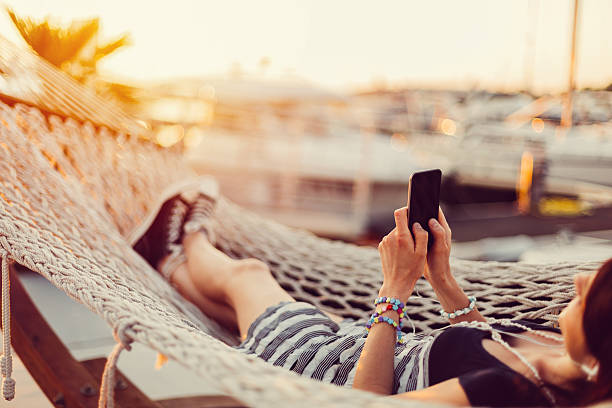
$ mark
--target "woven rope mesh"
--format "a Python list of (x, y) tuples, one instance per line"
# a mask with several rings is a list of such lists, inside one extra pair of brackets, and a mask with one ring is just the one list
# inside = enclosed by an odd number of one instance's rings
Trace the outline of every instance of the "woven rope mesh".
[[(230, 395), (252, 406), (269, 406), (277, 402), (287, 406), (393, 406), (401, 403), (307, 379), (240, 353), (227, 346), (237, 341), (183, 298), (128, 246), (124, 238), (146, 215), (151, 204), (168, 184), (193, 176), (183, 163), (179, 152), (161, 149), (153, 144), (88, 124), (44, 115), (32, 106), (0, 104), (0, 244), (16, 262), (42, 275), (55, 285), (102, 317), (120, 334), (150, 347), (192, 369), (211, 387), (221, 394)], [(281, 285), (297, 298), (348, 317), (363, 318), (371, 314), (371, 305), (381, 282), (377, 250), (318, 238), (307, 232), (295, 230), (261, 218), (221, 198), (215, 218), (219, 248), (235, 258), (256, 257), (266, 262)], [(597, 269), (597, 263), (565, 264), (538, 266), (514, 264), (454, 261), (453, 269), (466, 292), (478, 295), (480, 311), (489, 316), (500, 310), (508, 317), (536, 318), (547, 324), (554, 324), (556, 314), (573, 295), (572, 276), (579, 271)], [(440, 327), (432, 292), (423, 281), (416, 286), (423, 298), (414, 297), (408, 302), (410, 314), (418, 330)]]
[[(321, 308), (347, 317), (366, 318), (372, 313), (372, 305), (381, 283), (380, 262), (377, 249), (356, 246), (338, 241), (332, 241), (319, 238), (310, 233), (293, 229), (264, 220), (225, 200), (221, 200), (216, 216), (220, 249), (236, 258), (253, 257), (266, 261), (280, 284), (297, 299), (312, 303)], [(567, 302), (574, 296), (573, 275), (578, 272), (595, 270), (600, 263), (564, 263), (549, 265), (532, 265), (516, 263), (479, 262), (452, 260), (453, 273), (465, 291), (478, 297), (478, 307), (483, 315), (498, 318), (528, 318), (547, 325), (555, 325), (558, 314)], [(407, 303), (409, 314), (418, 332), (438, 328), (448, 324), (439, 318), (439, 306), (430, 285), (422, 277), (415, 288), (421, 297), (415, 294)]]

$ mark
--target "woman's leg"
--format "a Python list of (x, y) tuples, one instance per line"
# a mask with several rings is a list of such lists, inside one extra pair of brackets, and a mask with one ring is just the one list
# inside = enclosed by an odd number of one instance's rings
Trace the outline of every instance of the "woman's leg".
[(193, 233), (184, 238), (183, 243), (187, 257), (187, 269), (190, 278), (201, 297), (221, 305), (230, 307), (235, 313), (237, 324), (241, 337), (245, 338), (251, 323), (269, 307), (284, 301), (295, 301), (274, 279), (265, 263), (255, 259), (234, 260), (212, 246), (202, 233)]
[[(183, 242), (187, 258), (187, 263), (178, 267), (172, 275), (172, 282), (178, 289), (180, 293), (191, 301), (209, 316), (213, 318), (231, 331), (239, 330), (241, 337), (245, 338), (251, 323), (268, 307), (283, 301), (295, 301), (292, 297), (280, 286), (272, 276), (266, 264), (255, 259), (234, 260), (212, 246), (203, 234), (195, 233), (185, 238)], [(332, 313), (325, 312), (332, 320), (339, 322), (343, 318)]]
[(202, 295), (195, 286), (188, 273), (187, 262), (176, 268), (171, 277), (171, 283), (176, 287), (183, 297), (189, 300), (210, 317), (214, 318), (215, 320), (231, 332), (238, 333), (236, 314), (233, 309), (228, 306), (214, 302)]

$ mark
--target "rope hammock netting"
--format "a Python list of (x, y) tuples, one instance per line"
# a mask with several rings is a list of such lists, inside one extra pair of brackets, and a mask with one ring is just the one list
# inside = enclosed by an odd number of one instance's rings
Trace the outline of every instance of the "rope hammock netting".
[[(193, 370), (212, 389), (235, 398), (250, 406), (294, 406), (380, 407), (422, 405), (416, 402), (391, 401), (365, 392), (333, 386), (302, 377), (230, 348), (240, 341), (186, 300), (130, 247), (125, 238), (137, 227), (170, 185), (197, 177), (186, 165), (178, 149), (163, 149), (142, 137), (142, 130), (130, 132), (104, 125), (106, 120), (118, 119), (98, 100), (97, 126), (84, 120), (81, 106), (93, 98), (61, 73), (48, 74), (53, 69), (31, 55), (17, 60), (6, 56), (12, 46), (0, 37), (0, 71), (7, 72), (30, 60), (38, 74), (36, 84), (46, 91), (44, 113), (31, 98), (22, 98), (30, 103), (15, 103), (14, 98), (0, 103), (0, 251), (4, 265), (14, 261), (40, 274), (68, 295), (99, 315), (111, 326), (118, 344), (111, 354), (102, 384), (100, 406), (111, 406), (113, 387), (108, 387), (119, 352), (135, 341), (147, 346)], [(292, 229), (250, 213), (221, 197), (213, 220), (218, 247), (234, 258), (255, 257), (267, 263), (276, 279), (293, 297), (346, 317), (367, 319), (381, 282), (380, 263), (377, 250), (319, 238), (308, 232)], [(535, 265), (452, 260), (453, 271), (467, 293), (478, 293), (480, 312), (487, 317), (536, 319), (540, 323), (554, 325), (558, 313), (573, 295), (573, 274), (597, 269), (598, 263), (571, 263)], [(447, 325), (439, 318), (432, 288), (422, 279), (416, 286), (422, 297), (412, 297), (407, 304), (410, 318), (420, 332)], [(3, 375), (10, 380), (10, 361), (3, 365)]]

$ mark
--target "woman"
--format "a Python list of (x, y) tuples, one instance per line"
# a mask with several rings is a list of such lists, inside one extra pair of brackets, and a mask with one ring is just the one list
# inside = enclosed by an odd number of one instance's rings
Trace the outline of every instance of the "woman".
[[(182, 294), (219, 322), (238, 331), (243, 341), (237, 348), (245, 353), (254, 354), (269, 362), (322, 381), (388, 395), (393, 398), (435, 401), (459, 405), (514, 406), (573, 405), (591, 403), (612, 397), (612, 330), (609, 321), (612, 305), (607, 299), (612, 291), (612, 259), (603, 264), (597, 273), (582, 273), (575, 276), (576, 295), (559, 316), (559, 330), (523, 321), (488, 325), (475, 306), (475, 299), (467, 296), (454, 279), (449, 264), (451, 230), (441, 210), (439, 220), (429, 219), (429, 226), (434, 236), (434, 245), (427, 252), (427, 232), (416, 223), (413, 228), (414, 240), (408, 228), (406, 207), (394, 211), (396, 226), (381, 242), (378, 248), (381, 257), (383, 280), (375, 306), (376, 313), (368, 323), (345, 320), (303, 302), (296, 302), (273, 278), (266, 264), (256, 259), (234, 260), (216, 249), (208, 219), (215, 206), (214, 194), (201, 191), (195, 194), (176, 196), (165, 202), (151, 226), (135, 245), (135, 249), (175, 285)], [(422, 275), (430, 283), (451, 325), (428, 334), (399, 335), (396, 327), (403, 315), (401, 301), (411, 297), (416, 282)]]

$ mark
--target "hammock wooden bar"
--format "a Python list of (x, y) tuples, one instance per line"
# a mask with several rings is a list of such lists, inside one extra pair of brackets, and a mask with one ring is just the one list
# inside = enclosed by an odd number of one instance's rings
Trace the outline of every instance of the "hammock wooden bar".
[[(274, 404), (296, 407), (329, 406), (341, 407), (416, 406), (423, 403), (391, 401), (365, 392), (333, 386), (302, 377), (230, 348), (240, 341), (183, 298), (127, 244), (125, 237), (146, 217), (152, 204), (173, 183), (197, 177), (186, 165), (179, 148), (164, 149), (149, 141), (146, 129), (80, 87), (69, 78), (28, 53), (20, 52), (0, 37), (0, 72), (31, 76), (29, 81), (38, 88), (13, 92), (0, 86), (0, 191), (0, 247), (4, 260), (37, 273), (106, 320), (119, 342), (114, 357), (137, 341), (193, 370), (208, 386), (249, 406), (269, 407)], [(219, 248), (234, 258), (256, 257), (267, 263), (280, 284), (296, 298), (347, 317), (367, 318), (381, 281), (379, 256), (375, 249), (328, 240), (266, 220), (221, 197), (214, 221)], [(573, 274), (597, 269), (598, 263), (564, 263), (548, 265), (533, 265), (453, 260), (452, 268), (466, 292), (477, 294), (483, 316), (530, 318), (554, 326), (557, 314), (573, 295)], [(423, 279), (416, 287), (422, 297), (413, 296), (407, 307), (417, 330), (428, 330), (446, 325), (439, 318), (431, 289)], [(101, 405), (112, 406), (112, 387), (104, 389), (104, 375), (102, 385)]]

